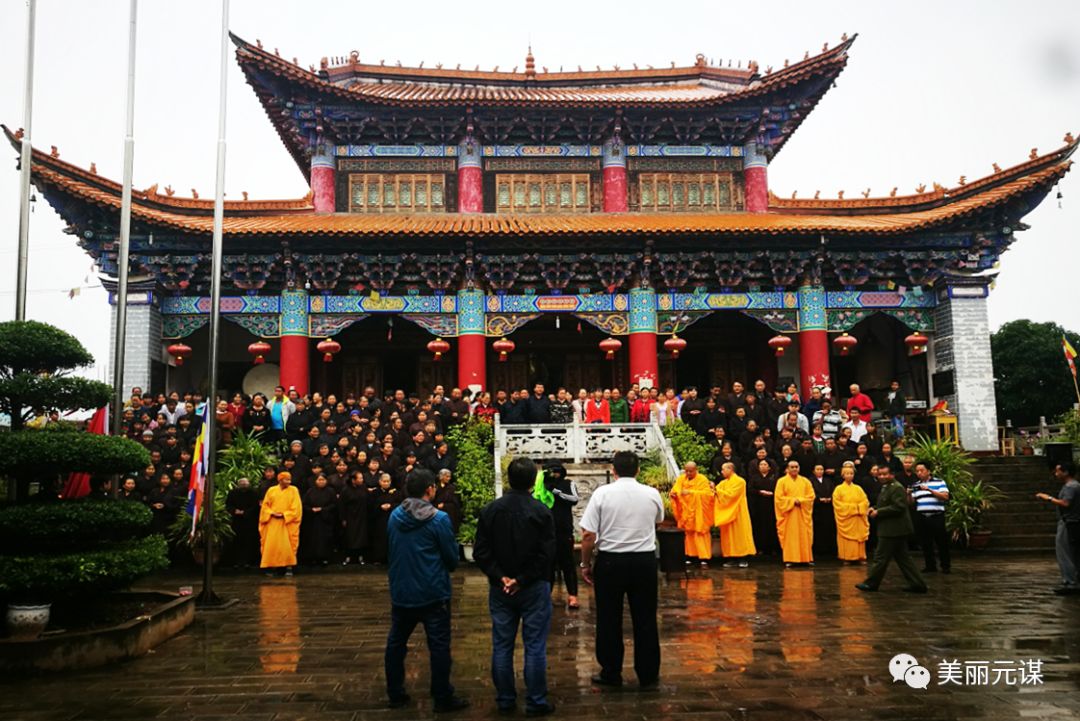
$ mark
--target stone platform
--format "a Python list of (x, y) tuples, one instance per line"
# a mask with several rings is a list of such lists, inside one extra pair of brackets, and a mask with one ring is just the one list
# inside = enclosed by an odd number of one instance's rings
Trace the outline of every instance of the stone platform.
[[(804, 719), (1063, 719), (1080, 717), (1080, 597), (1057, 597), (1050, 592), (1058, 576), (1051, 556), (960, 556), (951, 576), (929, 575), (930, 595), (900, 594), (901, 579), (893, 569), (879, 593), (864, 595), (853, 588), (864, 569), (823, 562), (813, 569), (788, 570), (764, 561), (746, 570), (717, 569), (665, 581), (661, 588), (662, 684), (658, 693), (599, 691), (588, 682), (594, 670), (592, 598), (583, 592), (580, 612), (556, 609), (549, 644), (550, 684), (559, 719), (662, 719), (796, 721)], [(288, 719), (408, 721), (432, 717), (427, 688), (427, 658), (420, 631), (408, 664), (408, 683), (415, 701), (411, 708), (395, 711), (384, 709), (382, 656), (389, 615), (387, 586), (383, 569), (332, 569), (299, 574), (292, 581), (266, 579), (254, 573), (222, 575), (216, 590), (241, 602), (227, 611), (199, 612), (193, 625), (146, 657), (106, 669), (0, 681), (0, 717), (7, 721), (49, 719), (283, 720)], [(485, 579), (471, 567), (455, 573), (454, 682), (474, 707), (448, 718), (497, 719), (489, 676), (490, 648)], [(1014, 663), (1041, 659), (1042, 683), (984, 683), (944, 683), (940, 662), (957, 660), (966, 668), (980, 661)], [(887, 664), (897, 653), (912, 653), (933, 677), (925, 690), (892, 681)], [(187, 585), (193, 578), (175, 574), (153, 579), (158, 587)]]

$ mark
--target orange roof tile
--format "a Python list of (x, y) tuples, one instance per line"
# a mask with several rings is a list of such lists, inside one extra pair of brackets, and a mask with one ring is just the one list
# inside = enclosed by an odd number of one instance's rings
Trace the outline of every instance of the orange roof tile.
[(247, 73), (254, 66), (340, 98), (386, 105), (450, 105), (472, 103), (483, 105), (553, 105), (569, 107), (678, 105), (691, 107), (725, 103), (758, 95), (801, 82), (814, 75), (838, 74), (847, 63), (847, 51), (855, 37), (847, 38), (837, 46), (779, 70), (762, 75), (755, 64), (746, 70), (708, 66), (700, 56), (697, 65), (683, 67), (525, 74), (490, 71), (466, 71), (441, 68), (413, 68), (352, 63), (324, 71), (327, 79), (233, 35), (239, 62)]

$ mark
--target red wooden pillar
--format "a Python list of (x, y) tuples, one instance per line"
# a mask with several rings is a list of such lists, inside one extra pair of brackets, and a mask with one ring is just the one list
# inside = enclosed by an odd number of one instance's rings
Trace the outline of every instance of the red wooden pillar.
[(756, 142), (744, 146), (744, 176), (745, 198), (745, 210), (750, 213), (766, 213), (768, 208), (767, 157), (759, 151)]
[(281, 293), (279, 313), (281, 351), (280, 355), (279, 383), (287, 389), (294, 386), (301, 395), (308, 393), (310, 380), (309, 325), (308, 293), (303, 290), (286, 290)]
[(474, 392), (486, 388), (486, 372), (485, 295), (480, 289), (459, 289), (457, 297), (458, 337), (458, 388), (471, 388)]
[(321, 147), (311, 159), (310, 180), (313, 206), (316, 213), (334, 213), (336, 209), (336, 172), (335, 159), (331, 148)]
[(461, 213), (483, 213), (483, 187), (481, 157), (482, 151), (481, 145), (471, 138), (468, 138), (458, 146), (458, 201), (457, 210)]
[(823, 286), (813, 285), (804, 285), (798, 289), (799, 313), (799, 321), (800, 391), (803, 397), (809, 397), (812, 386), (831, 386), (829, 358), (829, 345), (826, 312), (826, 294)]
[(621, 142), (617, 138), (608, 141), (603, 145), (602, 162), (603, 212), (628, 212), (628, 194), (625, 149)]
[(659, 383), (658, 369), (656, 295), (652, 288), (640, 287), (629, 290), (629, 332), (628, 341), (630, 383), (639, 383), (643, 387), (658, 387)]

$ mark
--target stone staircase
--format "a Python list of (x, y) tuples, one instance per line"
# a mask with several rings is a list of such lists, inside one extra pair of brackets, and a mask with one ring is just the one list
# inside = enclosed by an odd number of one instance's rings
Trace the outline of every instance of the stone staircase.
[(985, 525), (993, 532), (988, 550), (994, 552), (1030, 552), (1053, 553), (1057, 516), (1051, 505), (1034, 497), (1037, 492), (1056, 494), (1060, 488), (1049, 472), (1045, 458), (1036, 456), (1023, 456), (980, 458), (972, 468), (975, 479), (996, 486), (1004, 496), (986, 516)]

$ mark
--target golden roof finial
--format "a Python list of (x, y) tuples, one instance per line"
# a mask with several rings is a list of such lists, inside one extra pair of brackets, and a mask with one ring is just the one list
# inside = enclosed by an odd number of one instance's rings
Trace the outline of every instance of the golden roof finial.
[(818, 198), (819, 200), (821, 191), (819, 190), (815, 190), (814, 196), (813, 196), (816, 201)]
[(959, 185), (961, 186), (966, 185), (966, 175), (961, 175), (959, 179)]
[(890, 192), (890, 197), (896, 197), (898, 191), (898, 187), (893, 187), (891, 191)]
[(1030, 161), (1031, 160), (1037, 159), (1038, 155), (1038, 149), (1033, 147), (1030, 152), (1029, 157)]
[(796, 190), (792, 192), (792, 196), (791, 197), (793, 200), (796, 199), (798, 190)]
[(92, 174), (97, 175), (97, 170), (96, 163), (92, 161), (89, 168), (89, 172)]
[(248, 201), (248, 192), (246, 191), (242, 191), (242, 197), (244, 201)]
[(863, 191), (862, 192), (862, 196), (865, 198), (869, 198), (872, 189), (868, 188)]
[(845, 191), (844, 190), (840, 190), (838, 193), (838, 199), (843, 200), (844, 198)]
[(171, 197), (175, 195), (175, 190), (170, 186), (172, 185), (166, 185), (164, 189), (167, 197)]
[(1067, 132), (1064, 137), (1064, 142), (1071, 145), (1075, 142), (1075, 138), (1071, 132)]
[(917, 186), (916, 187), (916, 193), (920, 194), (924, 193), (926, 189), (926, 184), (922, 183)]
[(1001, 168), (995, 161), (992, 165), (993, 171), (995, 174), (1001, 172)]
[(196, 189), (192, 188), (191, 191), (193, 200), (194, 199), (198, 199), (199, 195)]
[(52, 145), (50, 155), (51, 153), (51, 157), (55, 158), (59, 158), (59, 152), (57, 147), (58, 146)]

